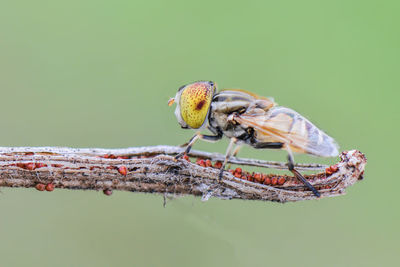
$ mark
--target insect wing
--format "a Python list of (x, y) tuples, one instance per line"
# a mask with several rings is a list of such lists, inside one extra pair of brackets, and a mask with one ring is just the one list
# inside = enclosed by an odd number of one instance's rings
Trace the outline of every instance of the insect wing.
[(333, 156), (337, 156), (338, 152), (338, 148), (337, 145), (333, 139), (318, 128), (305, 118), (296, 112), (288, 108), (282, 107), (276, 107), (267, 112), (260, 109), (253, 109), (235, 117), (234, 120), (243, 125), (254, 129), (255, 133), (255, 137), (258, 142), (280, 142), (291, 148), (294, 152), (303, 153), (307, 153), (325, 157)]

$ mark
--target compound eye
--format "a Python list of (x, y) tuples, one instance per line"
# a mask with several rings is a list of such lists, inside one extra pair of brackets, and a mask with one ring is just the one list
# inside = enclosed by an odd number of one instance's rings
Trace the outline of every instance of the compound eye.
[(208, 82), (197, 82), (187, 85), (183, 90), (180, 99), (180, 104), (181, 114), (182, 118), (190, 128), (197, 129), (201, 127), (205, 121), (211, 104), (211, 100), (214, 92), (214, 87)]

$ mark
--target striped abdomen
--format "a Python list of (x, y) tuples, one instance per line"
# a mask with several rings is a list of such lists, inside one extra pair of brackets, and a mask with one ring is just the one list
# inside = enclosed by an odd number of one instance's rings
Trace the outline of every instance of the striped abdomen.
[(336, 156), (338, 153), (338, 148), (333, 138), (332, 138), (319, 129), (308, 120), (293, 110), (283, 107), (276, 107), (266, 111), (262, 111), (258, 109), (248, 110), (244, 113), (234, 117), (234, 120), (243, 126), (254, 129), (257, 143), (280, 142), (295, 152), (312, 154), (319, 156)]

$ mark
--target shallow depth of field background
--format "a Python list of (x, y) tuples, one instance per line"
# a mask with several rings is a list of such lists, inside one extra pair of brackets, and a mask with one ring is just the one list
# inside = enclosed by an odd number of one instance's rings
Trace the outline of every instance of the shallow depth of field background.
[[(60, 146), (108, 148), (164, 144), (177, 145), (187, 141), (193, 132), (181, 130), (167, 101), (185, 83), (203, 79), (216, 81), (220, 88), (243, 88), (265, 96), (273, 96), (279, 104), (294, 108), (336, 139), (344, 150), (357, 148), (366, 154), (368, 159), (365, 180), (348, 189), (348, 194), (341, 197), (296, 203), (281, 204), (265, 202), (212, 199), (205, 203), (191, 196), (170, 200), (164, 209), (162, 196), (138, 193), (116, 192), (110, 197), (94, 191), (86, 192), (59, 190), (49, 193), (28, 189), (0, 189), (0, 266), (325, 266), (392, 266), (399, 262), (399, 161), (399, 44), (399, 5), (397, 1), (193, 1), (22, 1), (4, 1), (0, 7), (0, 77), (1, 117), (0, 146)], [(255, 151), (246, 147), (240, 156), (283, 161), (286, 153), (276, 151)], [(194, 148), (224, 153), (227, 143), (225, 139), (217, 144), (198, 143)], [(333, 163), (338, 159), (319, 159), (307, 156), (296, 156), (297, 161)]]

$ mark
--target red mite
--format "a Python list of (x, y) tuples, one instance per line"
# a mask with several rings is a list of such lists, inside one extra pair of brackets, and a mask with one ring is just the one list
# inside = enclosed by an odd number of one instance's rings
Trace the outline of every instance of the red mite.
[(266, 179), (265, 177), (264, 184), (267, 185), (271, 185), (272, 181), (271, 183), (271, 179), (272, 178), (268, 177)]
[(199, 159), (198, 165), (199, 165), (203, 167), (207, 166), (206, 165), (205, 161), (201, 159), (200, 161)]
[(260, 177), (262, 177), (260, 173), (255, 173), (254, 176), (253, 175), (255, 181), (259, 183), (263, 183), (261, 181), (262, 178)]
[(58, 168), (60, 167), (64, 167), (63, 166), (62, 164), (53, 164), (50, 166)]
[(336, 165), (332, 165), (334, 166), (331, 166), (327, 168), (326, 167), (326, 171), (325, 169), (327, 175), (330, 175), (338, 171), (338, 166)]
[(186, 154), (183, 156), (183, 160), (184, 159), (190, 162), (189, 156)]
[(215, 161), (214, 168), (216, 168), (220, 169), (222, 166), (222, 162), (218, 161), (216, 163)]
[(242, 173), (242, 169), (240, 168), (236, 168), (235, 171), (236, 173), (241, 174)]
[(36, 168), (48, 167), (47, 166), (47, 165), (42, 163), (37, 163), (35, 164)]
[(47, 192), (48, 191), (50, 192), (53, 191), (55, 186), (53, 185), (55, 184), (50, 183), (48, 184), (47, 184), (45, 188)]
[(25, 169), (26, 167), (27, 166), (23, 163), (16, 163), (16, 165), (17, 167)]
[(105, 195), (110, 196), (112, 194), (112, 190), (110, 189), (104, 189), (103, 192)]
[(44, 191), (46, 186), (44, 184), (40, 183), (36, 184), (35, 188), (39, 191)]
[(235, 171), (233, 175), (237, 178), (242, 178), (242, 175), (240, 173), (236, 172)]
[(26, 166), (26, 169), (31, 170), (37, 169), (36, 168), (36, 164), (34, 163), (28, 163), (24, 166)]
[(118, 168), (118, 172), (122, 175), (126, 176), (127, 174), (127, 170), (126, 166), (121, 166)]

